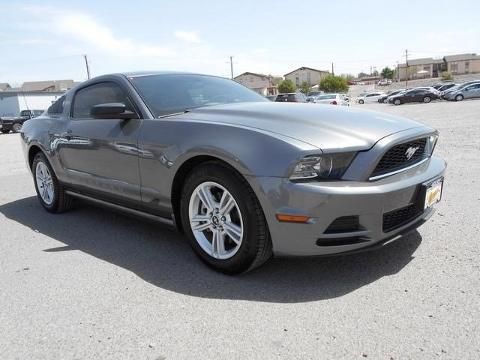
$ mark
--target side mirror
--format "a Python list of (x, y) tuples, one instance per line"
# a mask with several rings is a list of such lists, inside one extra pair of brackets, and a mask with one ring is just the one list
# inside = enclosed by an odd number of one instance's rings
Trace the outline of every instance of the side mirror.
[(99, 104), (92, 107), (90, 113), (93, 118), (100, 119), (122, 119), (126, 120), (133, 119), (138, 119), (138, 115), (131, 111), (126, 109), (126, 105), (122, 103), (106, 103), (104, 104)]

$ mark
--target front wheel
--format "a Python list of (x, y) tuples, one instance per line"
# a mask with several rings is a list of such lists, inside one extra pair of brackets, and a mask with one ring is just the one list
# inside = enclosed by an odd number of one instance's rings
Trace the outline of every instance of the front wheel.
[(3, 129), (0, 131), (4, 134), (6, 134), (10, 132), (10, 130)]
[(183, 227), (186, 232), (192, 247), (198, 256), (211, 267), (224, 273), (235, 274), (250, 270), (260, 265), (270, 258), (272, 254), (272, 249), (268, 229), (264, 215), (257, 198), (247, 182), (241, 176), (220, 163), (211, 162), (194, 169), (188, 177), (182, 190), (181, 205), (181, 218)]
[(15, 123), (14, 125), (13, 123), (12, 130), (16, 133), (20, 132), (22, 128), (22, 124), (18, 123)]
[(394, 102), (395, 105), (400, 105), (401, 103), (402, 102), (398, 99), (397, 98)]
[(43, 153), (39, 152), (35, 157), (32, 166), (32, 170), (36, 192), (37, 192), (37, 196), (42, 206), (48, 211), (54, 213), (60, 213), (70, 208), (72, 200), (70, 196), (67, 195), (58, 180), (49, 162)]
[(358, 100), (359, 104), (364, 104), (364, 100), (359, 100), (359, 102)]
[(424, 104), (425, 103), (427, 103), (431, 102), (431, 98), (429, 96), (425, 96), (423, 99)]
[(455, 101), (462, 101), (464, 99), (463, 95), (458, 95), (455, 97)]

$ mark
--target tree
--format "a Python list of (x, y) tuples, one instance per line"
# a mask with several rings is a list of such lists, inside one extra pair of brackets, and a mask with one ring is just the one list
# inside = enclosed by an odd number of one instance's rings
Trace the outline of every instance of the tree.
[(348, 74), (341, 74), (341, 78), (342, 76), (346, 81), (347, 79), (347, 82), (352, 80), (356, 77), (352, 74), (346, 73)]
[(347, 92), (348, 90), (348, 85), (346, 79), (340, 76), (328, 75), (320, 81), (319, 88), (321, 90), (332, 93), (333, 92)]
[(310, 86), (305, 80), (304, 83), (303, 81), (300, 87), (300, 91), (304, 94), (308, 94), (308, 91), (309, 93), (311, 87)]
[(381, 72), (381, 76), (385, 79), (393, 79), (394, 75), (394, 70), (388, 67), (388, 66), (384, 68), (383, 68)]
[(360, 72), (357, 77), (360, 78), (367, 77), (370, 75), (363, 72)]
[(296, 87), (294, 83), (290, 80), (289, 79), (285, 79), (279, 83), (278, 88), (279, 93), (291, 93), (296, 91)]
[(374, 77), (379, 76), (379, 72), (376, 70), (375, 69), (372, 73), (372, 76), (376, 76)]

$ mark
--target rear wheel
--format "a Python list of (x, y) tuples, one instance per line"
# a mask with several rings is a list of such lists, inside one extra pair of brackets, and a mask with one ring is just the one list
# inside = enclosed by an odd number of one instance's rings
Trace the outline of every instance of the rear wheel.
[(20, 132), (22, 127), (22, 124), (18, 123), (15, 123), (14, 125), (13, 123), (12, 130), (16, 133)]
[(71, 197), (66, 194), (63, 187), (59, 182), (51, 166), (43, 153), (39, 152), (35, 156), (32, 166), (32, 169), (37, 196), (42, 206), (48, 211), (54, 213), (59, 213), (68, 210), (71, 206), (72, 201)]
[(3, 129), (0, 131), (4, 134), (6, 134), (10, 132), (10, 130)]
[(464, 99), (463, 95), (458, 95), (455, 97), (455, 101), (462, 101)]
[(401, 103), (402, 102), (398, 99), (397, 98), (394, 102), (395, 105), (400, 105)]
[(431, 98), (429, 96), (425, 96), (423, 99), (424, 104), (425, 103), (427, 103), (431, 102)]
[(267, 224), (260, 206), (254, 193), (248, 184), (242, 177), (220, 163), (211, 162), (194, 169), (187, 178), (181, 195), (181, 220), (192, 247), (198, 256), (206, 263), (215, 269), (228, 274), (235, 274), (250, 270), (260, 265), (270, 258), (272, 254), (272, 249)]

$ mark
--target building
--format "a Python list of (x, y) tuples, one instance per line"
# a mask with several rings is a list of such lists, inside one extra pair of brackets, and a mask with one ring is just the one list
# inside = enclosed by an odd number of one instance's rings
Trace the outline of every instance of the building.
[(264, 96), (271, 95), (277, 95), (278, 91), (276, 85), (278, 78), (274, 77), (270, 75), (259, 74), (250, 72), (245, 72), (235, 77), (234, 80), (239, 83), (251, 89)]
[(20, 89), (23, 91), (38, 91), (51, 92), (66, 91), (70, 89), (77, 84), (72, 80), (51, 80), (49, 81), (38, 81), (24, 82)]
[(403, 80), (407, 79), (407, 74), (409, 79), (419, 79), (424, 78), (439, 77), (443, 71), (446, 71), (446, 67), (445, 63), (443, 59), (425, 58), (416, 59), (408, 60), (408, 69), (406, 64), (399, 64), (398, 69), (399, 75), (399, 79)]
[(11, 89), (11, 88), (10, 84), (6, 83), (0, 83), (0, 91), (6, 91), (10, 89)]
[(284, 75), (284, 78), (290, 80), (298, 87), (302, 85), (305, 81), (310, 87), (319, 84), (322, 79), (330, 74), (328, 71), (319, 70), (307, 67), (301, 67)]
[(480, 73), (480, 55), (477, 55), (474, 53), (470, 54), (464, 54), (445, 56), (444, 59), (448, 71), (453, 74), (459, 74)]
[(462, 54), (445, 56), (439, 59), (429, 58), (425, 58), (408, 60), (408, 69), (406, 64), (399, 64), (398, 68), (400, 80), (410, 79), (429, 78), (440, 77), (442, 72), (447, 71), (455, 75), (474, 73), (480, 73), (480, 55), (476, 55), (474, 52), (469, 54)]
[(64, 92), (44, 91), (31, 91), (27, 92), (15, 90), (9, 91), (0, 91), (0, 116), (18, 116), (21, 110), (45, 110), (57, 99), (64, 94)]

